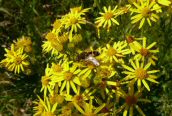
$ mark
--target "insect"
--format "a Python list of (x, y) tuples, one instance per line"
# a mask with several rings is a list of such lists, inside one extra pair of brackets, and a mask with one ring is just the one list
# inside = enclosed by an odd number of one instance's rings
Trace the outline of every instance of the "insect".
[(77, 61), (79, 61), (83, 60), (87, 62), (90, 62), (96, 66), (99, 66), (100, 64), (99, 62), (95, 57), (101, 54), (97, 51), (92, 51), (90, 52), (83, 52), (77, 56)]

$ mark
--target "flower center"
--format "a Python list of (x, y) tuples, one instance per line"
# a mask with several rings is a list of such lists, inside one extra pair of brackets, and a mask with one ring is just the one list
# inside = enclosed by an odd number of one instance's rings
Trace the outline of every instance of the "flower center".
[(140, 54), (145, 57), (149, 55), (149, 50), (145, 48), (141, 48), (140, 50)]
[(57, 39), (55, 34), (53, 33), (48, 33), (46, 37), (47, 40), (51, 42), (56, 42)]
[(45, 112), (44, 115), (47, 116), (54, 116), (56, 115), (51, 112)]
[(113, 17), (113, 13), (111, 12), (106, 12), (104, 15), (105, 20), (108, 20), (112, 18)]
[(127, 105), (131, 106), (137, 103), (137, 99), (134, 95), (132, 96), (127, 96), (125, 100), (125, 101), (127, 104)]
[(57, 102), (60, 104), (62, 104), (64, 100), (64, 96), (60, 95), (57, 95), (56, 99), (56, 103)]
[(64, 76), (66, 81), (70, 81), (74, 75), (73, 73), (69, 72), (65, 72)]
[(100, 88), (105, 89), (107, 84), (105, 79), (103, 78), (99, 86)]
[(18, 56), (14, 59), (16, 60), (14, 61), (16, 65), (17, 65), (21, 64), (23, 60), (22, 59), (22, 58)]
[(47, 86), (51, 80), (49, 76), (43, 76), (41, 80), (42, 84), (45, 86)]
[(103, 70), (99, 70), (101, 71), (99, 72), (101, 77), (109, 77), (111, 75), (111, 71), (110, 71), (107, 69), (101, 69)]
[(58, 64), (53, 66), (53, 71), (56, 72), (61, 72), (63, 70), (61, 66)]
[(135, 74), (137, 78), (142, 80), (143, 79), (147, 78), (148, 76), (147, 71), (142, 68), (139, 68), (135, 70)]
[(77, 95), (74, 97), (74, 101), (79, 105), (82, 105), (83, 100), (83, 96), (81, 95)]
[(74, 24), (76, 24), (78, 21), (78, 19), (74, 17), (71, 17), (70, 21), (71, 25)]
[(144, 16), (142, 17), (146, 17), (150, 16), (151, 12), (151, 10), (147, 7), (146, 7), (142, 9), (141, 14)]
[(128, 44), (129, 43), (132, 43), (134, 40), (135, 39), (131, 36), (130, 35), (127, 39)]
[(118, 52), (113, 48), (112, 47), (108, 49), (107, 54), (109, 56), (113, 56)]

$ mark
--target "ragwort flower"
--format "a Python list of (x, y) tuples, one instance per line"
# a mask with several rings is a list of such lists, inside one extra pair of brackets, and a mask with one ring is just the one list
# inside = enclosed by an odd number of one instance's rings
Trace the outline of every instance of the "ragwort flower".
[(143, 84), (146, 88), (149, 92), (150, 90), (150, 88), (147, 82), (145, 81), (147, 80), (154, 83), (160, 83), (155, 80), (157, 77), (154, 75), (152, 74), (159, 72), (159, 70), (147, 70), (150, 68), (151, 64), (152, 63), (149, 63), (145, 65), (144, 64), (143, 62), (139, 63), (139, 60), (136, 60), (135, 63), (131, 60), (130, 63), (131, 61), (132, 68), (126, 65), (123, 65), (124, 69), (128, 70), (127, 71), (123, 71), (124, 74), (128, 74), (127, 75), (123, 80), (131, 80), (135, 82), (137, 81), (137, 85), (139, 90), (141, 87), (141, 83), (143, 83)]
[(136, 104), (139, 102), (143, 102), (147, 103), (145, 102), (149, 103), (151, 101), (147, 99), (140, 98), (142, 94), (143, 88), (135, 93), (134, 92), (134, 86), (132, 85), (130, 85), (128, 90), (128, 94), (127, 95), (124, 91), (120, 91), (122, 92), (121, 96), (125, 101), (125, 103), (118, 109), (117, 109), (115, 113), (116, 113), (116, 114), (120, 112), (124, 109), (123, 114), (123, 116), (127, 116), (128, 112), (129, 109), (129, 116), (133, 116), (133, 112), (134, 108), (143, 116), (145, 116), (144, 112), (143, 112), (139, 106), (139, 105)]
[(80, 7), (75, 7), (70, 9), (70, 12), (73, 13), (77, 13), (81, 15), (86, 15), (84, 14), (90, 10), (90, 8), (88, 8), (82, 9), (81, 5)]
[(96, 23), (98, 28), (102, 26), (104, 27), (102, 28), (106, 28), (106, 26), (109, 31), (109, 29), (112, 25), (113, 23), (119, 25), (119, 24), (115, 18), (117, 17), (116, 12), (117, 6), (113, 9), (112, 10), (110, 5), (108, 8), (104, 7), (103, 6), (104, 12), (105, 13), (101, 12), (100, 11), (101, 17), (96, 18), (95, 24)]
[(85, 90), (85, 91), (81, 93), (81, 89), (82, 88), (78, 87), (78, 91), (74, 96), (70, 95), (67, 95), (66, 97), (66, 101), (72, 101), (72, 102), (77, 104), (82, 107), (86, 102), (87, 101), (94, 98), (95, 97), (91, 95), (96, 91), (94, 89), (92, 92), (90, 88), (86, 89)]
[(131, 23), (136, 23), (140, 21), (139, 29), (142, 28), (142, 27), (144, 23), (146, 19), (147, 21), (150, 26), (152, 25), (151, 22), (152, 21), (156, 22), (159, 18), (160, 17), (156, 14), (154, 13), (160, 9), (156, 9), (152, 8), (157, 4), (154, 2), (150, 2), (150, 0), (145, 0), (147, 1), (141, 0), (140, 3), (133, 3), (136, 8), (137, 9), (132, 9), (131, 11), (138, 14), (135, 14), (137, 15), (131, 17), (132, 21)]
[(114, 62), (119, 63), (124, 63), (123, 59), (121, 58), (125, 57), (126, 54), (130, 54), (131, 52), (130, 50), (126, 48), (127, 46), (127, 45), (126, 41), (117, 41), (119, 42), (114, 42), (114, 44), (112, 46), (108, 44), (107, 44), (105, 48), (102, 48), (103, 50), (102, 54), (99, 56), (106, 62), (110, 62), (110, 63)]
[(78, 69), (78, 67), (70, 62), (66, 62), (68, 61), (64, 62), (63, 69), (64, 70), (60, 73), (56, 75), (53, 75), (53, 81), (56, 82), (62, 82), (61, 89), (60, 87), (60, 92), (62, 92), (66, 86), (67, 95), (68, 94), (70, 94), (70, 90), (72, 87), (72, 89), (76, 94), (77, 92), (76, 84), (77, 85), (81, 85), (80, 80), (78, 76), (79, 71), (80, 73), (80, 69)]
[(34, 115), (35, 116), (56, 116), (55, 113), (58, 103), (52, 104), (50, 102), (48, 97), (44, 97), (45, 100), (42, 100), (38, 95), (39, 101), (40, 102), (36, 102), (34, 103), (38, 105), (39, 106), (35, 106), (34, 109), (36, 112)]
[(81, 29), (81, 24), (86, 24), (86, 20), (85, 17), (82, 17), (81, 14), (80, 14), (76, 12), (71, 12), (67, 14), (62, 18), (62, 24), (63, 24), (65, 29), (69, 29), (70, 30), (69, 33), (69, 41), (72, 41), (73, 36), (73, 32), (75, 32), (75, 34), (78, 30), (78, 28)]
[(53, 92), (53, 89), (55, 85), (55, 82), (52, 81), (52, 74), (51, 67), (50, 69), (48, 64), (45, 70), (45, 74), (46, 75), (42, 76), (41, 80), (42, 84), (41, 92), (44, 91), (44, 98), (47, 94), (47, 91), (51, 93)]
[(16, 49), (22, 48), (25, 52), (31, 52), (32, 50), (32, 42), (30, 37), (28, 37), (22, 36), (21, 38), (17, 39), (18, 40), (14, 42), (15, 44)]
[(58, 39), (58, 36), (53, 32), (51, 32), (47, 34), (46, 37), (47, 41), (42, 42), (45, 44), (42, 45), (43, 51), (47, 53), (50, 52), (52, 53), (50, 54), (57, 54), (61, 51), (63, 50), (63, 46)]
[(143, 44), (141, 45), (140, 43), (136, 42), (138, 43), (135, 43), (136, 48), (135, 46), (135, 51), (137, 52), (135, 56), (134, 55), (134, 59), (140, 60), (141, 59), (142, 61), (149, 60), (147, 61), (152, 63), (151, 64), (155, 65), (155, 61), (159, 59), (154, 55), (159, 52), (158, 48), (155, 48), (156, 42), (154, 42), (151, 44), (147, 46), (146, 42), (146, 38), (144, 36), (143, 40)]
[(0, 62), (0, 63), (10, 71), (14, 71), (14, 73), (20, 73), (20, 71), (23, 71), (24, 73), (24, 68), (28, 67), (29, 66), (29, 62), (27, 60), (28, 55), (24, 54), (23, 52), (23, 48), (20, 48), (16, 50), (15, 51), (14, 44), (11, 45), (11, 50), (9, 50), (5, 48), (6, 54), (3, 56), (7, 57)]
[[(85, 103), (84, 106), (80, 107), (78, 104), (74, 103), (74, 105), (79, 112), (84, 116), (93, 116), (100, 115), (101, 116), (101, 113), (99, 113), (105, 106), (105, 104), (103, 104), (100, 106), (96, 108), (92, 105), (92, 101), (91, 99), (89, 103)], [(106, 116), (105, 112), (104, 114), (103, 112), (102, 116)]]

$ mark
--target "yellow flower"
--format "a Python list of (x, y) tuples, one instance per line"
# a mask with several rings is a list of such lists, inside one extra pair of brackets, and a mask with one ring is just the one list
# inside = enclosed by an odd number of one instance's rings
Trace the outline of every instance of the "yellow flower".
[(80, 30), (81, 28), (80, 24), (86, 24), (86, 20), (84, 16), (83, 18), (79, 13), (75, 12), (71, 12), (69, 13), (62, 18), (62, 23), (64, 26), (64, 28), (68, 30), (69, 29), (70, 30), (69, 35), (69, 41), (71, 42), (73, 37), (72, 36), (74, 31), (76, 33), (78, 31), (78, 27)]
[(31, 52), (32, 50), (32, 42), (30, 37), (28, 37), (22, 36), (21, 38), (17, 39), (18, 40), (14, 42), (15, 44), (16, 49), (22, 48), (25, 52)]
[(96, 18), (95, 24), (96, 23), (98, 28), (102, 26), (104, 27), (102, 28), (106, 28), (106, 26), (109, 31), (109, 29), (112, 25), (112, 23), (119, 25), (119, 24), (115, 18), (117, 17), (116, 14), (117, 5), (114, 9), (111, 10), (111, 6), (107, 7), (109, 8), (103, 7), (104, 11), (104, 13), (102, 12), (100, 12), (101, 17)]
[(117, 73), (114, 68), (113, 65), (109, 65), (108, 63), (106, 64), (102, 64), (97, 68), (96, 75), (95, 77), (102, 78), (107, 78), (108, 79), (115, 75)]
[(124, 41), (117, 41), (119, 42), (114, 42), (114, 44), (112, 46), (108, 44), (107, 44), (105, 48), (103, 48), (103, 52), (100, 56), (103, 60), (103, 61), (112, 63), (113, 62), (120, 63), (124, 63), (123, 59), (121, 58), (125, 57), (126, 54), (130, 54), (131, 52), (130, 50), (125, 47), (127, 47), (127, 43)]
[(81, 89), (82, 88), (78, 87), (78, 91), (74, 96), (70, 95), (66, 95), (66, 101), (72, 101), (72, 102), (77, 104), (82, 107), (86, 102), (87, 101), (94, 98), (95, 97), (91, 95), (96, 91), (94, 89), (92, 92), (90, 88), (86, 89), (85, 90), (85, 91), (81, 93)]
[(44, 106), (45, 104), (43, 100), (38, 96), (38, 99), (40, 100), (34, 101), (32, 102), (36, 105), (33, 107), (34, 112), (35, 110), (34, 116), (41, 116), (41, 113), (42, 115), (45, 109)]
[(62, 19), (56, 19), (54, 23), (53, 24), (53, 28), (57, 34), (58, 33), (60, 32), (62, 27), (63, 27), (61, 20)]
[(135, 83), (137, 80), (137, 85), (139, 90), (141, 87), (141, 83), (143, 83), (143, 85), (148, 89), (146, 90), (150, 91), (150, 88), (146, 81), (147, 80), (154, 83), (159, 83), (154, 79), (158, 78), (154, 75), (151, 74), (159, 72), (159, 70), (147, 70), (150, 68), (151, 64), (152, 63), (149, 63), (145, 65), (144, 64), (143, 62), (139, 63), (139, 60), (136, 60), (135, 63), (131, 60), (131, 64), (133, 68), (130, 67), (126, 65), (123, 65), (123, 67), (128, 71), (123, 71), (124, 74), (128, 74), (127, 75), (123, 80), (133, 80)]
[(40, 102), (34, 102), (39, 106), (35, 106), (34, 109), (34, 110), (38, 111), (33, 115), (36, 116), (56, 116), (55, 113), (58, 103), (52, 104), (50, 102), (48, 98), (48, 97), (43, 98), (46, 100), (43, 101), (38, 95), (39, 101)]
[(137, 9), (132, 9), (131, 11), (138, 14), (135, 14), (137, 15), (131, 17), (132, 21), (131, 23), (138, 23), (136, 22), (140, 21), (139, 29), (142, 28), (142, 27), (144, 23), (146, 19), (148, 23), (151, 27), (151, 21), (152, 21), (156, 22), (159, 18), (159, 16), (154, 13), (154, 11), (158, 11), (160, 9), (154, 9), (153, 6), (157, 4), (154, 2), (150, 2), (150, 0), (146, 0), (146, 1), (141, 0), (140, 3), (133, 3), (134, 5)]
[(113, 85), (117, 85), (116, 84), (113, 80), (112, 82), (113, 79), (110, 79), (114, 77), (112, 76), (115, 76), (116, 72), (114, 69), (114, 68), (111, 64), (110, 66), (106, 65), (102, 65), (104, 64), (100, 65), (100, 67), (98, 67), (94, 78), (93, 81), (94, 79), (94, 83), (98, 88), (96, 89), (100, 90), (100, 93), (103, 99), (105, 99), (105, 96), (108, 95), (111, 97), (113, 97), (110, 92), (111, 92), (111, 89), (109, 89), (109, 86)]
[[(68, 102), (70, 103), (67, 103), (67, 105), (63, 105), (61, 111), (62, 114), (58, 116), (73, 116), (72, 113), (72, 111), (74, 107), (72, 102)], [(74, 116), (75, 116), (75, 115), (74, 114)]]
[(63, 65), (62, 67), (63, 63), (62, 60), (57, 63), (58, 64), (52, 63), (51, 70), (52, 68), (51, 72), (52, 70), (52, 74), (57, 75), (63, 71)]
[(125, 5), (125, 6), (120, 8), (116, 10), (116, 15), (122, 15), (129, 12), (129, 11), (131, 7), (130, 3), (129, 5)]
[(48, 92), (52, 93), (53, 91), (54, 85), (55, 87), (55, 82), (52, 81), (52, 74), (51, 67), (50, 69), (48, 64), (45, 70), (45, 74), (46, 75), (42, 76), (41, 80), (42, 84), (41, 92), (44, 91), (44, 98), (47, 94), (47, 89), (48, 91)]
[(80, 43), (78, 42), (82, 41), (82, 35), (80, 34), (76, 34), (72, 37), (74, 38), (70, 41), (74, 43)]
[[(89, 103), (85, 103), (83, 107), (82, 105), (83, 108), (81, 108), (78, 104), (74, 103), (74, 105), (79, 112), (84, 116), (91, 116), (102, 115), (99, 113), (100, 111), (101, 110), (105, 107), (105, 104), (103, 104), (100, 106), (96, 108), (94, 108), (93, 104), (92, 106), (92, 101), (91, 99)], [(101, 116), (107, 116), (105, 114)]]
[(80, 71), (80, 69), (77, 69), (77, 66), (73, 64), (73, 66), (71, 62), (66, 62), (68, 61), (64, 62), (63, 69), (63, 70), (60, 74), (56, 75), (53, 76), (53, 81), (56, 82), (62, 82), (61, 89), (60, 87), (60, 92), (62, 92), (66, 86), (67, 95), (68, 94), (70, 94), (70, 90), (72, 87), (72, 90), (76, 93), (77, 93), (77, 89), (75, 84), (80, 85), (81, 85), (78, 75), (78, 74)]
[(14, 71), (14, 73), (20, 73), (20, 71), (23, 71), (24, 73), (24, 68), (28, 67), (29, 66), (29, 62), (27, 61), (27, 57), (29, 57), (25, 54), (23, 54), (23, 50), (24, 49), (20, 48), (16, 50), (15, 51), (14, 44), (11, 45), (11, 50), (9, 50), (5, 48), (6, 54), (3, 56), (7, 57), (0, 62), (3, 66), (4, 66), (10, 71)]
[(145, 102), (149, 103), (151, 101), (146, 99), (140, 98), (142, 94), (143, 88), (135, 93), (134, 92), (134, 86), (132, 85), (130, 85), (128, 90), (128, 94), (126, 94), (123, 90), (121, 96), (125, 101), (125, 103), (118, 109), (117, 109), (115, 113), (116, 113), (116, 114), (120, 112), (124, 109), (123, 114), (123, 116), (127, 116), (128, 112), (129, 109), (129, 116), (133, 116), (133, 111), (135, 107), (137, 111), (143, 116), (145, 116), (144, 112), (143, 112), (139, 106), (136, 104), (139, 102)]
[(151, 62), (151, 64), (155, 65), (155, 60), (158, 60), (158, 58), (154, 55), (159, 52), (158, 48), (154, 48), (156, 44), (156, 42), (154, 42), (148, 46), (146, 44), (146, 39), (144, 36), (143, 40), (143, 44), (142, 45), (137, 42), (136, 44), (135, 42), (135, 47), (136, 45), (135, 51), (138, 53), (134, 56), (134, 60), (135, 59), (141, 60), (140, 59), (143, 61), (148, 60), (148, 62)]
[(52, 93), (50, 93), (49, 99), (51, 104), (56, 104), (54, 103), (62, 104), (63, 103), (65, 98), (63, 93), (59, 94), (57, 94), (59, 93), (54, 90)]
[(58, 37), (55, 33), (51, 32), (47, 34), (46, 37), (46, 39), (49, 41), (44, 41), (42, 47), (44, 52), (46, 53), (51, 52), (52, 56), (54, 53), (55, 55), (59, 53), (59, 52), (63, 50), (63, 43), (62, 45), (58, 39)]
[(70, 9), (70, 12), (73, 13), (77, 13), (81, 15), (86, 15), (84, 14), (90, 10), (90, 8), (82, 9), (81, 5), (80, 7), (75, 7)]

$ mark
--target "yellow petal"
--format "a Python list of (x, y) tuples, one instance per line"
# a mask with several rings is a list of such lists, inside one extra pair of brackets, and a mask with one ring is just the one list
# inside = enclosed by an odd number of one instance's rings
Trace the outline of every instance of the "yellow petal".
[(150, 91), (150, 90), (149, 86), (145, 80), (142, 80), (142, 82), (148, 91)]

